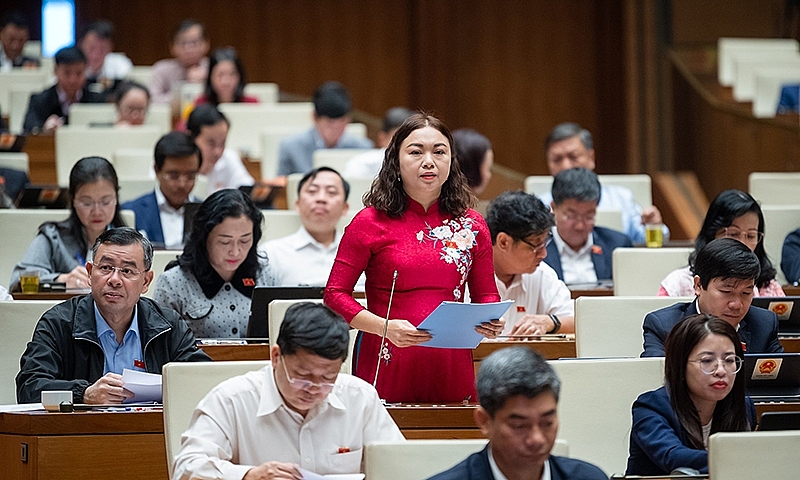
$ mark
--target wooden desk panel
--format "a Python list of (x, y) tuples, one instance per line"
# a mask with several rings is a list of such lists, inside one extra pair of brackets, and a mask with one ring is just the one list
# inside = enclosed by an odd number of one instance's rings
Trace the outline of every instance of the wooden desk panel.
[[(168, 479), (163, 431), (163, 417), (160, 411), (147, 412), (87, 412), (65, 413), (30, 412), (0, 414), (0, 463), (4, 467), (2, 477), (23, 480), (78, 479), (115, 479), (136, 480), (144, 478), (153, 479)], [(27, 461), (23, 461), (23, 453), (27, 448)]]
[(785, 352), (790, 353), (800, 353), (800, 337), (779, 337), (779, 340), (784, 349)]
[(473, 358), (475, 362), (479, 362), (498, 349), (516, 346), (526, 346), (536, 351), (549, 360), (564, 358), (576, 358), (576, 350), (574, 337), (556, 340), (508, 341), (483, 341), (479, 345), (473, 352)]
[(48, 184), (53, 185), (57, 184), (57, 177), (55, 163), (55, 136), (51, 134), (47, 135), (31, 135), (27, 136), (25, 146), (22, 150), (29, 155), (29, 177), (31, 182), (35, 184)]
[(262, 343), (258, 344), (232, 345), (210, 345), (202, 344), (198, 345), (205, 353), (215, 361), (239, 361), (266, 360), (270, 360), (270, 348), (268, 343)]

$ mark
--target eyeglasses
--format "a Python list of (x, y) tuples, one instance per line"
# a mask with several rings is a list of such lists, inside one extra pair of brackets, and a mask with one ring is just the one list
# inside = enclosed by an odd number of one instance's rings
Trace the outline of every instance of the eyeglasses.
[(194, 39), (186, 39), (175, 42), (177, 46), (185, 48), (189, 47), (190, 48), (199, 47), (204, 42), (204, 38), (198, 38)]
[(143, 107), (137, 107), (124, 105), (120, 107), (120, 110), (123, 114), (130, 115), (136, 114), (142, 116), (146, 115), (148, 108), (147, 106)]
[(177, 181), (182, 178), (187, 181), (195, 181), (198, 174), (197, 172), (186, 173), (182, 173), (171, 171), (167, 172), (162, 173), (166, 179), (170, 181)]
[(316, 383), (311, 381), (298, 379), (294, 379), (289, 376), (288, 371), (285, 364), (285, 360), (282, 358), (281, 362), (288, 382), (295, 390), (310, 390), (313, 388), (317, 388), (321, 393), (328, 394), (333, 390), (335, 384), (331, 383)]
[(560, 213), (561, 216), (568, 221), (573, 222), (582, 222), (587, 225), (594, 225), (596, 218), (596, 213), (594, 213), (583, 215), (579, 215), (572, 213)]
[(97, 207), (103, 209), (107, 209), (111, 207), (116, 205), (117, 201), (116, 198), (110, 198), (108, 199), (103, 199), (99, 201), (88, 200), (84, 199), (77, 199), (74, 203), (75, 207), (85, 210), (91, 210)]
[(716, 372), (721, 362), (726, 373), (733, 374), (737, 373), (742, 368), (743, 360), (739, 357), (732, 354), (721, 359), (709, 356), (700, 358), (699, 360), (690, 360), (691, 363), (698, 363), (702, 372), (711, 375)]
[(553, 239), (552, 233), (548, 233), (548, 235), (544, 241), (544, 242), (538, 245), (535, 245), (523, 238), (518, 239), (532, 248), (534, 254), (539, 254), (542, 250), (547, 248)]
[(735, 227), (727, 227), (723, 229), (723, 233), (724, 237), (731, 238), (747, 244), (758, 244), (763, 240), (764, 234), (763, 232), (759, 232), (749, 231), (745, 232)]
[(130, 279), (134, 279), (139, 276), (143, 272), (127, 267), (117, 267), (107, 264), (97, 264), (91, 263), (94, 267), (94, 271), (98, 273), (102, 277), (108, 277), (112, 275), (115, 271), (119, 273), (123, 278)]

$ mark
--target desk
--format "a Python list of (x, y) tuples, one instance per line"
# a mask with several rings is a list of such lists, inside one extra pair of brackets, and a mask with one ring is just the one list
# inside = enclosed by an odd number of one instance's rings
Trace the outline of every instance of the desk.
[(779, 340), (784, 349), (785, 352), (790, 353), (800, 353), (800, 337), (779, 337)]
[[(0, 414), (0, 463), (3, 467), (2, 477), (15, 480), (88, 479), (114, 479), (118, 480), (167, 479), (166, 454), (164, 444), (162, 412), (113, 413), (101, 412), (59, 413), (33, 412)], [(22, 461), (26, 451), (28, 461)]]
[(57, 177), (55, 163), (55, 136), (52, 134), (43, 134), (39, 135), (28, 135), (23, 150), (29, 157), (29, 177), (31, 182), (35, 184), (46, 184), (53, 185), (57, 184)]
[(82, 289), (78, 291), (54, 291), (34, 293), (24, 293), (18, 292), (12, 293), (12, 297), (16, 300), (22, 301), (27, 300), (53, 300), (62, 301), (70, 299), (74, 296), (83, 295), (90, 293), (90, 290), (86, 289)]
[(576, 299), (582, 296), (613, 296), (614, 292), (613, 287), (596, 287), (598, 288), (580, 289), (570, 289), (571, 295), (571, 299)]
[(205, 353), (215, 361), (239, 361), (270, 360), (270, 348), (269, 343), (258, 343), (256, 344), (232, 345), (215, 345), (199, 344), (198, 347), (202, 349)]
[[(162, 411), (147, 412), (86, 412), (64, 413), (28, 412), (0, 414), (0, 463), (3, 467), (2, 477), (17, 480), (81, 479), (114, 480), (164, 480), (168, 479)], [(387, 407), (406, 438), (450, 439), (457, 438), (483, 438), (473, 419), (474, 405), (422, 406), (401, 405)], [(22, 461), (23, 444), (27, 446), (27, 462)]]
[(475, 362), (479, 362), (495, 351), (499, 349), (516, 346), (526, 346), (536, 351), (549, 360), (563, 358), (575, 358), (576, 354), (575, 341), (574, 336), (563, 339), (553, 340), (537, 340), (501, 341), (489, 340), (481, 342), (477, 348), (473, 351), (473, 358)]

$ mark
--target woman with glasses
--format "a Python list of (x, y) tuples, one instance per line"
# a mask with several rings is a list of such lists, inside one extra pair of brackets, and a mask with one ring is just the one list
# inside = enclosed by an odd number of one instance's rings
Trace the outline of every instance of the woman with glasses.
[(150, 103), (150, 94), (148, 90), (144, 85), (131, 81), (125, 81), (120, 84), (115, 94), (115, 103), (117, 114), (117, 120), (115, 125), (141, 125), (144, 123)]
[(642, 394), (634, 403), (632, 409), (633, 422), (630, 437), (630, 446), (626, 475), (667, 475), (677, 468), (687, 468), (703, 473), (708, 473), (708, 459), (707, 448), (709, 435), (718, 432), (750, 431), (756, 426), (756, 416), (753, 402), (745, 396), (745, 374), (742, 370), (743, 349), (736, 330), (728, 323), (714, 316), (695, 314), (684, 319), (672, 329), (665, 346), (665, 385), (657, 390)]
[[(416, 346), (431, 339), (430, 334), (415, 328), (443, 301), (463, 302), (465, 288), (468, 283), (472, 303), (499, 302), (493, 272), (491, 239), (484, 219), (471, 208), (474, 200), (454, 153), (452, 135), (440, 119), (417, 112), (398, 127), (386, 151), (382, 167), (365, 198), (366, 208), (360, 211), (345, 230), (325, 291), (325, 303), (344, 317), (353, 327), (363, 331), (355, 369), (356, 376), (372, 383), (380, 361), (377, 389), (381, 397), (390, 402), (430, 402), (434, 403), (476, 401), (472, 351), (421, 347)], [(363, 271), (366, 275), (367, 310), (352, 297), (353, 288)], [(494, 339), (502, 330), (502, 321), (496, 321), (477, 327), (477, 332)]]
[(700, 231), (695, 241), (695, 248), (688, 258), (688, 266), (671, 272), (662, 280), (658, 296), (694, 296), (694, 262), (698, 252), (708, 243), (717, 238), (729, 237), (740, 241), (749, 247), (757, 256), (761, 265), (761, 273), (756, 282), (755, 296), (772, 297), (785, 295), (784, 291), (775, 279), (776, 271), (766, 253), (764, 247), (764, 218), (760, 207), (755, 199), (747, 193), (734, 189), (723, 191), (712, 201)]
[(100, 157), (87, 157), (78, 161), (71, 170), (69, 180), (69, 197), (71, 201), (71, 212), (69, 218), (60, 222), (45, 222), (39, 227), (39, 231), (20, 262), (14, 267), (10, 287), (11, 292), (19, 290), (19, 278), (21, 273), (31, 270), (39, 271), (39, 283), (58, 282), (65, 283), (67, 288), (87, 288), (89, 276), (85, 267), (86, 262), (91, 260), (91, 249), (97, 237), (106, 229), (125, 225), (120, 216), (118, 200), (119, 187), (116, 172), (108, 160)]
[(164, 272), (157, 278), (153, 299), (163, 306), (176, 310), (187, 323), (197, 338), (245, 338), (250, 311), (252, 293), (255, 286), (268, 286), (277, 285), (277, 278), (274, 270), (266, 257), (258, 254), (257, 247), (262, 235), (261, 225), (263, 216), (247, 195), (238, 190), (224, 189), (209, 196), (200, 206), (194, 217), (190, 235), (179, 258), (169, 263)]

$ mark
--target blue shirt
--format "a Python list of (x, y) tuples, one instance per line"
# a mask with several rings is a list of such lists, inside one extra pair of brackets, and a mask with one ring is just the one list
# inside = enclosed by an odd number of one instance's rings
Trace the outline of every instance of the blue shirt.
[(123, 338), (122, 344), (117, 343), (116, 335), (101, 314), (95, 303), (94, 308), (97, 334), (104, 353), (104, 374), (111, 372), (121, 375), (125, 368), (140, 371), (146, 371), (138, 326), (138, 308), (134, 309), (133, 319)]

